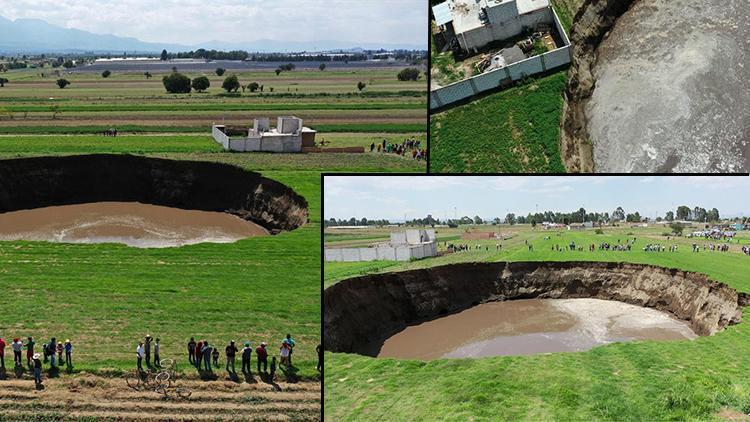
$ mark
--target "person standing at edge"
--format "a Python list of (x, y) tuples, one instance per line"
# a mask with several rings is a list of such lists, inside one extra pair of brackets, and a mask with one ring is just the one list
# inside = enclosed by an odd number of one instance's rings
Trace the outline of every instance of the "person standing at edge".
[(34, 348), (35, 342), (34, 342), (32, 337), (30, 335), (27, 339), (26, 347), (27, 353), (27, 366), (32, 367), (32, 363), (34, 352)]
[(154, 363), (157, 368), (161, 368), (159, 351), (160, 347), (160, 338), (156, 338), (154, 346)]
[(201, 366), (203, 353), (203, 341), (199, 340), (196, 345), (195, 354), (195, 362), (196, 366), (199, 371), (201, 370)]
[(292, 356), (294, 349), (295, 345), (295, 341), (292, 339), (290, 334), (287, 334), (286, 339), (286, 341), (289, 346), (288, 366), (292, 366)]
[(151, 346), (152, 338), (148, 333), (145, 337), (145, 356), (146, 366), (151, 369), (151, 360), (150, 362), (151, 354)]
[(257, 365), (258, 373), (261, 374), (261, 362), (263, 365), (263, 373), (267, 372), (267, 358), (268, 354), (266, 348), (266, 342), (261, 342), (260, 346), (256, 350), (257, 361)]
[(136, 350), (137, 358), (137, 368), (139, 371), (143, 371), (142, 362), (144, 354), (144, 351), (143, 342), (139, 342), (139, 343)]
[(192, 338), (191, 336), (190, 340), (187, 345), (188, 352), (189, 362), (190, 363), (194, 365), (196, 364), (196, 343), (193, 336)]
[(32, 355), (34, 372), (35, 384), (38, 388), (42, 383), (42, 376), (41, 378), (42, 370), (42, 363), (40, 359), (40, 354), (36, 353)]
[(5, 349), (7, 345), (4, 339), (0, 337), (0, 368), (5, 371), (5, 365), (4, 361)]
[(14, 354), (14, 364), (17, 368), (18, 367), (22, 366), (22, 356), (23, 344), (20, 338), (14, 338), (13, 340), (12, 347)]
[(245, 342), (244, 347), (242, 350), (242, 372), (246, 374), (251, 374), (251, 357), (253, 349), (250, 342)]
[(207, 372), (211, 372), (211, 355), (212, 349), (207, 340), (204, 340), (202, 350), (203, 358), (205, 369)]
[[(226, 368), (227, 372), (236, 373), (235, 364), (235, 357), (238, 350), (235, 344), (235, 340), (231, 340), (230, 344), (226, 347), (225, 351), (226, 357)], [(229, 368), (231, 364), (231, 372)]]
[(73, 347), (71, 342), (70, 339), (66, 339), (65, 345), (64, 346), (65, 354), (66, 366), (70, 368), (72, 368), (72, 353)]

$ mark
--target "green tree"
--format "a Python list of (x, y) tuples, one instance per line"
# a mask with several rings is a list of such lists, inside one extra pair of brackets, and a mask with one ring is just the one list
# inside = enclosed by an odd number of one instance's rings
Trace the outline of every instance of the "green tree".
[(172, 93), (191, 93), (191, 82), (190, 78), (178, 72), (174, 72), (170, 74), (163, 77), (163, 84), (167, 92)]
[(617, 207), (617, 208), (612, 214), (612, 220), (619, 221), (625, 220), (625, 213), (622, 207)]
[(679, 220), (691, 220), (691, 211), (689, 207), (684, 205), (683, 206), (679, 206), (676, 211), (676, 218)]
[(484, 222), (480, 216), (476, 215), (473, 220), (474, 224), (479, 225), (483, 224)]
[(70, 83), (68, 80), (64, 79), (61, 78), (56, 81), (57, 86), (61, 89), (63, 89), (67, 86), (71, 84)]
[(398, 72), (397, 77), (399, 81), (417, 81), (419, 78), (421, 73), (419, 69), (413, 68), (406, 68)]
[(67, 60), (63, 63), (63, 67), (67, 69), (69, 69), (75, 66), (75, 65), (72, 60)]
[(163, 61), (167, 61), (168, 59), (168, 53), (166, 49), (164, 49), (161, 54), (160, 60)]
[(236, 92), (241, 86), (241, 85), (236, 75), (231, 75), (226, 78), (225, 79), (222, 85), (222, 88), (228, 92)]
[(279, 68), (278, 67), (275, 71), (275, 72), (277, 76), (281, 74), (280, 73), (283, 71)]
[(0, 78), (0, 88), (4, 87), (5, 84), (9, 82), (10, 81), (6, 78)]
[(147, 71), (148, 72), (144, 72), (144, 77), (145, 75), (146, 79), (150, 79), (152, 76), (152, 74), (151, 73)]
[(111, 75), (111, 71), (107, 70), (106, 69), (103, 73), (102, 71), (102, 76), (103, 78), (107, 78)]
[(191, 85), (194, 90), (198, 92), (202, 92), (209, 88), (210, 87), (210, 83), (209, 79), (205, 76), (201, 76), (193, 79)]
[(256, 92), (260, 87), (260, 86), (257, 82), (253, 82), (249, 84), (248, 83), (247, 87), (252, 93)]
[(719, 210), (716, 208), (712, 208), (711, 210), (707, 212), (707, 221), (714, 222), (718, 222), (720, 219)]
[(319, 70), (322, 71), (324, 71), (326, 68), (327, 67), (325, 63), (321, 63), (319, 66)]
[(669, 221), (670, 222), (674, 220), (674, 213), (672, 211), (668, 211), (665, 216), (665, 220)]
[(506, 215), (505, 220), (506, 224), (513, 225), (516, 223), (516, 218), (515, 214), (511, 213), (510, 213)]
[(219, 76), (223, 76), (226, 71), (226, 69), (222, 68), (217, 68), (215, 71), (216, 75)]
[(670, 228), (672, 229), (672, 233), (678, 236), (681, 236), (683, 232), (684, 227), (681, 223), (675, 222), (674, 222), (670, 224)]
[(357, 87), (360, 92), (366, 87), (366, 84), (363, 82), (361, 81), (357, 83)]

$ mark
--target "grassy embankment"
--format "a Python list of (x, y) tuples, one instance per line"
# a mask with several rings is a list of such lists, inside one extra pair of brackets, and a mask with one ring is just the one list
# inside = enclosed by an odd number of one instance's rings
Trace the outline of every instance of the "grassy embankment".
[[(416, 419), (473, 420), (708, 420), (750, 413), (750, 382), (745, 375), (750, 359), (750, 329), (746, 322), (712, 336), (689, 341), (664, 342), (648, 341), (613, 344), (578, 353), (558, 353), (477, 359), (420, 361), (369, 358), (357, 355), (326, 353), (325, 407), (327, 415), (338, 420)], [(470, 241), (490, 248), (408, 263), (385, 262), (365, 264), (325, 264), (326, 285), (348, 277), (374, 271), (390, 271), (427, 267), (455, 262), (482, 261), (576, 260), (637, 262), (701, 272), (744, 292), (750, 292), (750, 258), (741, 254), (735, 242), (731, 252), (690, 252), (690, 244), (711, 242), (683, 238), (666, 240), (659, 229), (604, 229), (604, 234), (596, 235), (591, 231), (554, 233), (528, 230), (528, 226), (504, 242), (502, 252), (495, 251), (496, 241)], [(551, 245), (575, 242), (582, 244), (623, 241), (628, 237), (637, 237), (635, 248), (632, 252), (552, 252)], [(647, 253), (641, 249), (646, 243), (678, 244), (679, 252)], [(742, 234), (739, 245), (750, 245), (750, 236)], [(529, 240), (534, 246), (534, 252), (528, 251), (523, 240)], [(750, 311), (745, 310), (744, 319), (750, 318)]]

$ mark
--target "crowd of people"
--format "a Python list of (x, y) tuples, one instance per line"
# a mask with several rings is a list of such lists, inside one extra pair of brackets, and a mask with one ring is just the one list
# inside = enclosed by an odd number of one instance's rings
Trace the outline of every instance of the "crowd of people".
[(373, 142), (370, 146), (370, 152), (386, 153), (394, 154), (404, 156), (411, 153), (412, 159), (418, 160), (427, 159), (427, 150), (421, 146), (421, 141), (416, 139), (411, 138), (405, 140), (400, 143), (390, 143), (385, 139), (380, 143), (377, 144)]
[[(14, 338), (10, 344), (8, 344), (4, 338), (0, 338), (0, 371), (5, 371), (5, 350), (8, 346), (12, 349), (14, 357), (14, 367), (16, 371), (22, 371), (24, 366), (23, 357), (23, 351), (26, 350), (26, 366), (34, 372), (34, 378), (37, 386), (42, 385), (42, 374), (43, 364), (50, 363), (50, 370), (55, 370), (64, 363), (70, 371), (73, 367), (72, 355), (73, 351), (73, 345), (68, 338), (64, 343), (56, 340), (53, 336), (49, 341), (39, 346), (32, 336), (28, 336), (25, 342), (20, 338)], [(41, 353), (34, 351), (38, 349)]]
[[(730, 251), (730, 244), (716, 244), (710, 243), (712, 244), (702, 244), (702, 251), (713, 251), (726, 252)], [(696, 243), (692, 243), (692, 252), (701, 252), (701, 245)], [(745, 252), (745, 247), (743, 247), (743, 252)]]
[[(225, 370), (232, 375), (236, 375), (236, 362), (238, 355), (241, 361), (241, 373), (248, 375), (252, 374), (251, 365), (252, 355), (255, 351), (258, 374), (267, 374), (272, 381), (275, 375), (276, 369), (283, 365), (287, 370), (293, 367), (292, 359), (296, 345), (295, 341), (289, 333), (285, 338), (280, 341), (278, 364), (276, 356), (272, 356), (269, 364), (269, 352), (267, 342), (262, 342), (254, 349), (250, 341), (245, 341), (241, 350), (235, 340), (231, 340), (224, 348)], [(198, 371), (212, 373), (214, 369), (220, 367), (221, 352), (219, 347), (211, 343), (206, 339), (197, 340), (192, 336), (187, 344), (188, 360)], [(143, 365), (144, 361), (147, 368), (161, 368), (161, 363), (159, 355), (160, 345), (160, 338), (153, 339), (151, 335), (146, 335), (136, 348), (137, 370), (144, 371)], [(322, 346), (318, 345), (316, 349), (318, 356), (317, 370), (322, 372)]]

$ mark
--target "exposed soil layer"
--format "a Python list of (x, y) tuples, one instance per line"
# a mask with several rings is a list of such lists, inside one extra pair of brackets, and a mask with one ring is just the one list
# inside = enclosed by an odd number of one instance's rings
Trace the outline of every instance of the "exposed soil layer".
[(473, 358), (504, 355), (522, 355), (554, 352), (581, 351), (609, 343), (639, 340), (668, 340), (691, 339), (697, 337), (685, 323), (657, 310), (615, 301), (585, 298), (573, 299), (523, 299), (480, 304), (460, 312), (408, 327), (386, 340), (377, 357), (402, 358), (428, 360), (442, 358)]
[(639, 264), (588, 262), (500, 262), (496, 263), (469, 263), (392, 273), (376, 274), (348, 279), (326, 289), (324, 293), (324, 345), (327, 350), (376, 356), (386, 339), (408, 326), (464, 310), (482, 303), (507, 300), (538, 298), (542, 299), (589, 298), (618, 301), (666, 312), (683, 321), (698, 335), (711, 335), (727, 326), (741, 321), (742, 309), (747, 303), (747, 296), (723, 284), (710, 280), (703, 274)]
[(300, 382), (296, 383), (278, 382), (271, 384), (256, 377), (249, 382), (183, 380), (178, 378), (174, 386), (191, 390), (192, 394), (187, 398), (178, 398), (173, 390), (168, 398), (153, 391), (135, 391), (127, 387), (124, 379), (82, 374), (72, 377), (65, 375), (44, 380), (44, 388), (38, 391), (35, 387), (33, 379), (27, 375), (22, 379), (9, 378), (1, 381), (0, 406), (4, 414), (3, 420), (107, 420), (130, 421), (193, 421), (197, 420), (214, 421), (263, 420), (285, 421), (292, 420), (320, 420), (321, 404), (320, 382)]
[(0, 160), (0, 213), (42, 207), (100, 202), (136, 202), (185, 209), (226, 212), (260, 225), (272, 234), (295, 229), (308, 221), (307, 201), (287, 186), (250, 171), (233, 166), (219, 163), (169, 160), (128, 155), (113, 155), (103, 154), (60, 157), (46, 157)]
[(207, 242), (214, 243), (231, 243), (245, 238), (266, 235), (267, 231), (259, 225), (226, 213), (194, 210), (185, 210), (147, 204), (120, 202), (100, 202), (93, 203), (47, 207), (8, 212), (0, 214), (0, 240), (23, 240), (77, 243), (121, 243), (132, 247), (153, 248), (174, 247)]
[(568, 172), (594, 172), (592, 146), (589, 140), (585, 112), (585, 100), (591, 97), (595, 87), (595, 81), (592, 69), (596, 61), (596, 50), (607, 32), (613, 27), (616, 21), (636, 0), (585, 0), (576, 14), (570, 34), (572, 61), (568, 74), (568, 81), (564, 94), (564, 103), (560, 146), (562, 158)]

